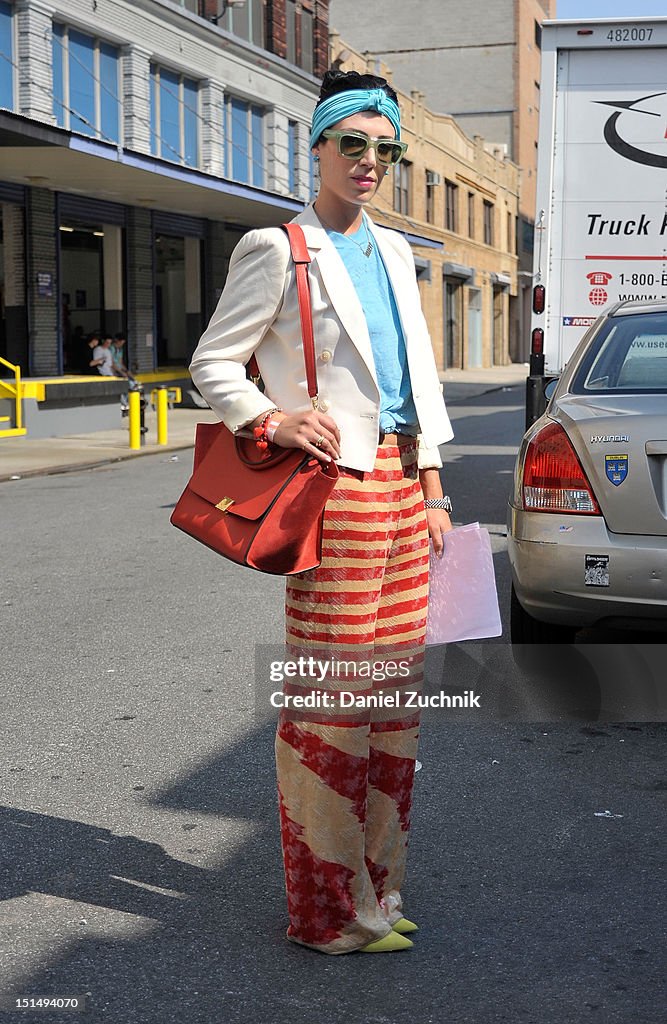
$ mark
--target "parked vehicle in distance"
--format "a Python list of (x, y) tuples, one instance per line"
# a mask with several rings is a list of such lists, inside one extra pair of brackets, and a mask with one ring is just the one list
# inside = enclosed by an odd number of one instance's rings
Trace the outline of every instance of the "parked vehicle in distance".
[(605, 312), (586, 333), (554, 387), (547, 410), (525, 433), (517, 458), (508, 519), (508, 547), (512, 576), (511, 635), (513, 644), (572, 642), (578, 629), (595, 626), (664, 630), (667, 634), (667, 301), (618, 303)]
[(664, 84), (667, 59), (667, 18), (629, 18), (610, 20), (558, 20), (543, 24), (541, 55), (540, 113), (536, 198), (530, 365), (526, 396), (526, 429), (544, 410), (544, 377), (558, 376), (585, 333), (604, 309), (617, 302), (667, 299), (667, 209), (665, 205), (667, 91)]

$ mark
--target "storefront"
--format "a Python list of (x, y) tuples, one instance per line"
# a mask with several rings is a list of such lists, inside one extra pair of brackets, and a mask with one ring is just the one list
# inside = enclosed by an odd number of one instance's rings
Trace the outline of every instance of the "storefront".
[(56, 205), (58, 224), (58, 279), (60, 306), (58, 338), (61, 364), (65, 372), (89, 373), (90, 352), (85, 340), (94, 332), (106, 335), (125, 334), (127, 329), (125, 310), (125, 208), (121, 205), (69, 195), (59, 194)]
[[(23, 376), (51, 377), (63, 374), (90, 372), (90, 355), (84, 340), (93, 332), (127, 336), (126, 365), (143, 375), (171, 369), (184, 371), (224, 283), (229, 257), (240, 236), (250, 228), (278, 224), (303, 210), (301, 201), (137, 153), (120, 152), (118, 148), (0, 110), (0, 148), (7, 185), (0, 184), (1, 239), (0, 262), (0, 354), (21, 366)], [(31, 173), (26, 175), (25, 149), (29, 146), (33, 155)]]
[(0, 182), (0, 356), (14, 364), (27, 365), (28, 355), (28, 321), (26, 301), (25, 193), (23, 186)]
[(483, 366), (483, 329), (482, 288), (468, 287), (467, 291), (468, 297), (467, 320), (467, 359), (465, 364), (467, 368), (478, 368)]
[(491, 273), (490, 278), (492, 289), (491, 307), (492, 317), (492, 356), (494, 365), (505, 365), (509, 359), (507, 340), (509, 317), (509, 295), (511, 284), (511, 278), (509, 274), (499, 273)]
[(445, 262), (442, 267), (443, 277), (443, 305), (445, 369), (460, 368), (465, 365), (464, 332), (464, 286), (475, 284), (475, 272), (472, 267), (452, 262)]

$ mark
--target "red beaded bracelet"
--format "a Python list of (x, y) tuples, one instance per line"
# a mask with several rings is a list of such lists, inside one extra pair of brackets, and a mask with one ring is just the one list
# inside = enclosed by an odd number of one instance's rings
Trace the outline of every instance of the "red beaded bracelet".
[(258, 449), (265, 450), (268, 448), (269, 440), (266, 433), (266, 425), (275, 412), (281, 411), (275, 408), (270, 410), (266, 414), (259, 425), (253, 428), (253, 434), (255, 438), (255, 442)]

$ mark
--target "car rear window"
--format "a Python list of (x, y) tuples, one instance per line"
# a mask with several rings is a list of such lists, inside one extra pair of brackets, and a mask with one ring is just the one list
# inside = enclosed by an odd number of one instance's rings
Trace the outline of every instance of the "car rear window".
[(590, 351), (586, 355), (572, 384), (572, 390), (578, 393), (587, 392), (667, 392), (667, 313), (662, 313), (627, 315), (609, 319), (593, 340)]

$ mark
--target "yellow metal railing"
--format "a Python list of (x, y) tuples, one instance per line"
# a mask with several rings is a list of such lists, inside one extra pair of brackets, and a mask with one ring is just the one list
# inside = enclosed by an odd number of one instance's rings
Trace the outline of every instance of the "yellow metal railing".
[(21, 376), (20, 367), (0, 357), (0, 364), (10, 370), (14, 376), (14, 385), (6, 380), (0, 380), (0, 396), (13, 398), (15, 407), (14, 426), (10, 428), (2, 428), (1, 423), (7, 421), (10, 417), (0, 417), (0, 437), (22, 435), (27, 432), (23, 426), (22, 411)]

